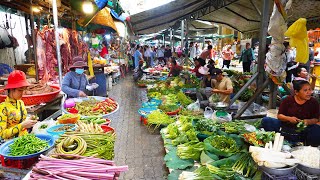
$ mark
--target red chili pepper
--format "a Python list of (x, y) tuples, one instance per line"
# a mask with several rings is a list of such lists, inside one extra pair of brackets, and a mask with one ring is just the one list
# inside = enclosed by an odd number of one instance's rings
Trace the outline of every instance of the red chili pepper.
[(69, 108), (68, 111), (69, 112), (73, 114), (79, 113), (78, 112), (78, 110), (74, 108)]

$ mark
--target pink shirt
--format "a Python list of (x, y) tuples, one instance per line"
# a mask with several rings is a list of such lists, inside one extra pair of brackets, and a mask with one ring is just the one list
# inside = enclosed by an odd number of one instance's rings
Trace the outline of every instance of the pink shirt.
[(232, 60), (233, 58), (234, 52), (231, 50), (224, 50), (222, 53), (224, 61), (225, 60)]

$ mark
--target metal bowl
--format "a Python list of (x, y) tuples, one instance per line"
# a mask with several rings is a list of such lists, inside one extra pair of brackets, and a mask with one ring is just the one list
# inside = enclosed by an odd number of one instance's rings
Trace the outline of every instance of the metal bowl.
[[(306, 173), (312, 175), (320, 175), (320, 168), (315, 168), (308, 166), (305, 165), (301, 163), (298, 163), (298, 164), (297, 168)], [(295, 151), (304, 147), (305, 146), (300, 146), (292, 148), (290, 152), (291, 152)]]
[(297, 168), (308, 174), (313, 175), (320, 175), (320, 169), (318, 168), (314, 168), (307, 166), (304, 165), (299, 163)]
[(214, 107), (217, 108), (224, 108), (228, 107), (228, 104), (223, 102), (216, 102), (218, 103), (214, 103)]
[(263, 166), (259, 166), (260, 169), (265, 172), (271, 175), (281, 176), (286, 175), (292, 174), (293, 171), (296, 166), (297, 168), (297, 165), (295, 165), (290, 167), (284, 168), (270, 168)]

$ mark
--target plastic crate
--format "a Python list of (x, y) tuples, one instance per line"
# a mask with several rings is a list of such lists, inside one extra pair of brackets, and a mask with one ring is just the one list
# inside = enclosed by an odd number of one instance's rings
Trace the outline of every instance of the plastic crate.
[(320, 176), (315, 175), (311, 175), (297, 168), (295, 168), (294, 173), (299, 180), (319, 180), (320, 178)]
[(298, 178), (293, 174), (285, 175), (281, 176), (271, 175), (265, 172), (263, 172), (262, 179), (263, 180), (298, 180)]
[(1, 163), (3, 167), (11, 168), (24, 169), (28, 169), (32, 167), (38, 160), (39, 156), (31, 158), (24, 159), (20, 160), (14, 160), (7, 158), (6, 158), (1, 155), (0, 156)]

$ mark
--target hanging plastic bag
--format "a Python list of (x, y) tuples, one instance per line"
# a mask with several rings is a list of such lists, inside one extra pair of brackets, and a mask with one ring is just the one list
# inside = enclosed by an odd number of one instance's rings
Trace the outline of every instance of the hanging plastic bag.
[(32, 129), (32, 132), (30, 133), (39, 134), (47, 134), (47, 129), (51, 127), (56, 125), (56, 121), (55, 121), (52, 119), (44, 121), (42, 121), (40, 123), (40, 121), (35, 124)]
[(219, 94), (213, 93), (215, 94), (212, 94), (209, 98), (209, 102), (211, 103), (215, 103), (220, 102), (220, 98)]
[(296, 47), (296, 62), (305, 63), (309, 60), (309, 55), (308, 38), (307, 29), (306, 25), (307, 21), (305, 18), (299, 18), (298, 20), (291, 25), (285, 33), (284, 35), (288, 37), (290, 37), (290, 43), (289, 41), (291, 47)]
[(210, 119), (212, 116), (213, 112), (212, 108), (208, 107), (206, 107), (204, 112), (204, 116), (205, 118)]
[(197, 101), (193, 103), (188, 105), (187, 108), (188, 110), (195, 111), (199, 111), (200, 109), (200, 103), (198, 99)]
[(212, 117), (213, 121), (221, 123), (225, 122), (229, 122), (232, 121), (232, 117), (231, 114), (227, 113), (227, 115), (222, 117), (223, 116), (219, 117), (217, 115), (217, 111), (214, 111), (212, 115)]

